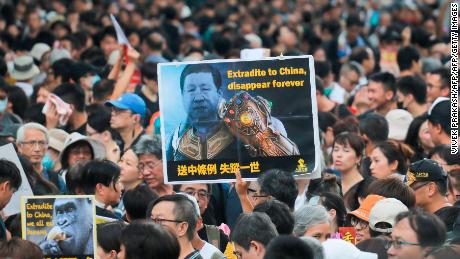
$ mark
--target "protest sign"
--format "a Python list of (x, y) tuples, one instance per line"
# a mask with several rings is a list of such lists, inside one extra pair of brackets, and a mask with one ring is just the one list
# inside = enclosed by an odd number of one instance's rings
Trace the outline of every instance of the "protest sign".
[(270, 58), (259, 60), (219, 60), (179, 63), (161, 63), (158, 69), (164, 175), (165, 181), (171, 183), (198, 182), (226, 182), (235, 181), (234, 171), (239, 170), (245, 180), (255, 179), (262, 173), (271, 168), (279, 168), (291, 172), (296, 176), (315, 178), (320, 159), (319, 139), (313, 58), (309, 56)]
[(21, 196), (25, 195), (29, 196), (33, 194), (32, 190), (17, 154), (12, 144), (8, 144), (0, 147), (0, 158), (8, 160), (14, 163), (18, 168), (20, 172), (22, 181), (20, 186), (18, 190), (14, 193), (10, 201), (7, 205), (3, 210), (4, 215), (7, 217), (16, 214), (20, 213), (20, 202)]
[(85, 259), (94, 258), (96, 243), (95, 207), (94, 196), (86, 195), (58, 195), (56, 196), (23, 196), (21, 202), (22, 238), (37, 244), (41, 248), (46, 259), (59, 259), (64, 258)]

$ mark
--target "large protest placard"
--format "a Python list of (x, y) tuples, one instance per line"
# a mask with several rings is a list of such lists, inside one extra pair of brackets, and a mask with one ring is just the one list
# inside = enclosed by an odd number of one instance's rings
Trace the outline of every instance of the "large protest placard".
[(57, 196), (23, 196), (21, 202), (22, 238), (34, 242), (41, 248), (46, 259), (57, 259), (64, 258), (85, 259), (94, 258), (96, 243), (95, 207), (94, 196), (86, 195), (59, 195)]
[(17, 154), (14, 148), (13, 144), (8, 144), (0, 147), (0, 158), (8, 160), (14, 163), (18, 168), (20, 172), (22, 181), (20, 186), (18, 190), (14, 193), (9, 202), (3, 210), (4, 216), (9, 216), (20, 213), (21, 196), (28, 195), (33, 195), (32, 190)]
[(239, 169), (243, 178), (248, 180), (257, 178), (263, 172), (272, 168), (280, 168), (291, 172), (295, 175), (313, 178), (320, 161), (319, 139), (313, 58), (309, 56), (270, 58), (259, 60), (220, 60), (180, 63), (163, 63), (158, 65), (161, 127), (163, 150), (163, 161), (165, 181), (171, 183), (196, 182), (229, 182), (235, 180), (234, 172)]

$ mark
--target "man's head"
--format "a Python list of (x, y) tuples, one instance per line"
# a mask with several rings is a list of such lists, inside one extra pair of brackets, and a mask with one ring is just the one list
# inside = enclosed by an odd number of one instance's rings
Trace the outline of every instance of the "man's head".
[(362, 66), (358, 63), (354, 61), (350, 61), (350, 62), (343, 64), (340, 70), (339, 84), (348, 92), (350, 92), (359, 84), (359, 80), (363, 75), (364, 77), (364, 70)]
[(351, 60), (349, 61), (354, 61), (360, 64), (363, 68), (366, 74), (372, 73), (374, 71), (376, 62), (375, 61), (374, 53), (371, 48), (367, 47), (355, 47), (357, 48), (353, 48), (352, 52), (349, 58)]
[(274, 238), (268, 245), (266, 253), (264, 258), (270, 259), (281, 258), (300, 259), (311, 258), (315, 258), (314, 248), (310, 247), (308, 243), (301, 239), (293, 236), (285, 235)]
[(254, 212), (249, 214), (241, 214), (238, 218), (234, 228), (230, 235), (230, 239), (234, 244), (235, 250), (235, 254), (237, 254), (238, 258), (245, 259), (254, 259), (263, 258), (265, 253), (265, 249), (270, 241), (278, 235), (276, 228), (269, 218), (265, 213), (258, 212)]
[(427, 89), (427, 102), (430, 103), (434, 102), (438, 97), (449, 97), (450, 95), (451, 77), (449, 69), (443, 67), (435, 70), (431, 72), (426, 75)]
[(82, 254), (82, 251), (85, 251), (86, 247), (90, 245), (88, 242), (92, 242), (93, 228), (93, 223), (91, 219), (93, 213), (93, 209), (91, 205), (91, 200), (88, 198), (71, 198), (67, 199), (56, 199), (54, 203), (54, 210), (53, 221), (55, 225), (60, 227), (65, 233), (67, 238), (64, 240), (59, 242), (59, 246), (64, 254)]
[(218, 111), (218, 104), (221, 97), (221, 93), (220, 89), (221, 85), (221, 76), (218, 70), (210, 65), (206, 64), (194, 64), (190, 65), (187, 65), (182, 72), (180, 79), (180, 86), (182, 94), (182, 99), (185, 110), (191, 123), (215, 121), (218, 117), (217, 115)]
[(150, 217), (156, 223), (166, 227), (176, 234), (177, 238), (184, 241), (191, 241), (194, 237), (199, 216), (197, 213), (195, 206), (191, 200), (184, 195), (176, 194), (174, 195), (166, 195), (157, 199), (153, 204)]
[(451, 151), (451, 146), (446, 144), (442, 144), (435, 147), (431, 153), (429, 157), (433, 160), (437, 162), (441, 165), (445, 172), (449, 174), (452, 170), (459, 169), (460, 169), (460, 155), (458, 154), (452, 154)]
[(294, 206), (298, 193), (297, 187), (295, 179), (291, 173), (278, 169), (272, 169), (267, 171), (258, 178), (257, 181), (260, 187), (260, 194), (269, 196), (274, 198), (288, 205), (291, 210), (293, 210)]
[(133, 125), (142, 125), (143, 121), (145, 118), (147, 108), (144, 101), (141, 97), (136, 94), (130, 93), (125, 93), (120, 97), (116, 100), (106, 102), (106, 106), (111, 107), (111, 111), (112, 113), (110, 123), (112, 128), (118, 130), (133, 127)]
[(106, 59), (109, 57), (112, 52), (113, 51), (117, 48), (118, 44), (117, 43), (116, 31), (115, 31), (114, 27), (107, 27), (100, 33), (99, 37), (100, 41), (99, 42), (100, 47), (102, 50)]
[(154, 192), (146, 185), (140, 185), (135, 188), (127, 191), (123, 195), (123, 203), (125, 207), (127, 220), (130, 222), (141, 219), (145, 219), (146, 212), (149, 204), (158, 198), (158, 195)]
[[(366, 146), (369, 142), (376, 143), (386, 141), (388, 138), (389, 130), (389, 126), (387, 121), (384, 116), (374, 113), (367, 116), (359, 121), (359, 130), (366, 143)], [(380, 130), (374, 130), (378, 128)]]
[(60, 85), (52, 92), (55, 94), (60, 97), (63, 101), (69, 104), (71, 108), (73, 113), (77, 113), (75, 112), (81, 113), (85, 111), (85, 93), (83, 89), (80, 85), (76, 84), (68, 83), (64, 83)]
[[(410, 166), (406, 176), (407, 181), (407, 185), (413, 189), (415, 195), (416, 201), (416, 205), (420, 207), (425, 209), (432, 204), (433, 200), (438, 199), (441, 197), (445, 197), (447, 192), (447, 175), (439, 164), (433, 160), (429, 159), (424, 159), (413, 163)], [(432, 213), (435, 211), (429, 211)]]
[(201, 216), (203, 214), (207, 208), (209, 201), (211, 193), (211, 184), (198, 183), (196, 184), (189, 184), (175, 185), (174, 188), (176, 192), (183, 192), (195, 197), (199, 206)]
[(418, 210), (412, 210), (410, 211), (401, 213), (396, 218), (395, 223), (391, 237), (392, 241), (388, 242), (388, 258), (393, 259), (403, 259), (407, 258), (416, 259), (423, 259), (432, 248), (442, 245), (446, 238), (446, 229), (443, 222), (435, 215)]
[(63, 58), (53, 62), (47, 74), (47, 77), (46, 82), (50, 87), (50, 89), (53, 89), (60, 85), (64, 83), (68, 83), (70, 81), (74, 62), (72, 59), (68, 58)]
[(387, 105), (396, 100), (396, 94), (395, 77), (391, 73), (387, 72), (382, 72), (374, 74), (369, 77), (368, 92), (368, 97), (370, 101), (370, 108), (376, 110), (377, 112), (387, 107)]
[(434, 101), (432, 105), (428, 111), (428, 131), (435, 145), (446, 144), (450, 144), (451, 126), (451, 115), (450, 110), (451, 104), (451, 100), (445, 97), (439, 97)]
[(426, 85), (424, 81), (418, 77), (414, 76), (406, 76), (397, 80), (396, 84), (397, 92), (398, 102), (402, 107), (400, 108), (406, 109), (414, 103), (421, 105), (426, 104)]
[(81, 184), (81, 188), (84, 194), (95, 195), (97, 201), (103, 203), (108, 206), (109, 205), (113, 206), (120, 202), (121, 190), (121, 186), (118, 181), (120, 173), (120, 168), (114, 163), (108, 160), (92, 160), (87, 163), (82, 169)]
[(34, 166), (40, 165), (46, 153), (48, 145), (49, 139), (48, 135), (48, 131), (45, 127), (40, 124), (31, 122), (23, 125), (18, 129), (17, 134), (17, 139), (16, 141), (19, 153), (26, 157)]
[(294, 225), (294, 216), (289, 208), (286, 204), (274, 199), (265, 202), (254, 207), (254, 212), (262, 212), (267, 214), (276, 227), (277, 231), (280, 235), (290, 235), (293, 233)]
[(162, 161), (162, 156), (161, 139), (157, 136), (143, 135), (139, 141), (133, 148), (134, 153), (136, 154), (139, 160), (138, 166), (143, 178), (146, 183), (150, 188), (155, 189), (164, 184), (163, 172)]
[(420, 73), (421, 71), (421, 62), (419, 62), (420, 58), (420, 55), (418, 51), (415, 47), (411, 46), (407, 46), (399, 49), (397, 55), (397, 60), (400, 71), (404, 71), (409, 70), (413, 72)]
[(141, 70), (142, 77), (142, 81), (153, 93), (158, 93), (158, 82), (157, 67), (157, 63), (151, 62), (147, 62), (143, 64), (142, 63)]
[(11, 198), (14, 192), (18, 190), (21, 184), (22, 180), (19, 169), (17, 167), (13, 162), (4, 159), (0, 159), (0, 173), (1, 171), (0, 178), (0, 211), (7, 205)]

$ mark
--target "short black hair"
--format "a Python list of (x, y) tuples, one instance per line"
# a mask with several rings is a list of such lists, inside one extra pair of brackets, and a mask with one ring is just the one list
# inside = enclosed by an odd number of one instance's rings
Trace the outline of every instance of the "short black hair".
[(85, 109), (85, 93), (83, 89), (80, 85), (76, 84), (68, 83), (64, 83), (60, 85), (52, 92), (61, 98), (64, 101), (70, 104), (74, 105), (75, 109), (79, 112), (83, 112)]
[(111, 161), (106, 159), (102, 160), (97, 159), (88, 162), (82, 169), (81, 184), (81, 188), (84, 193), (90, 195), (95, 194), (95, 189), (97, 184), (101, 184), (107, 187), (109, 187), (111, 183), (116, 189), (116, 184), (119, 178), (120, 174), (120, 167)]
[(309, 246), (306, 242), (297, 237), (289, 235), (283, 235), (274, 238), (268, 245), (265, 252), (264, 259), (297, 259), (314, 258), (314, 252), (313, 248)]
[(362, 27), (364, 24), (361, 20), (358, 14), (352, 14), (348, 16), (346, 20), (346, 27), (348, 28), (353, 26), (357, 26)]
[(69, 58), (63, 58), (54, 62), (51, 66), (53, 73), (55, 77), (61, 77), (63, 83), (68, 82), (70, 81), (72, 74), (72, 70), (74, 63), (74, 61)]
[(211, 73), (213, 78), (214, 83), (218, 91), (220, 89), (221, 85), (221, 81), (222, 81), (220, 73), (215, 67), (208, 64), (188, 64), (184, 69), (181, 74), (180, 79), (180, 84), (181, 92), (183, 91), (184, 85), (185, 80), (188, 75), (195, 73)]
[(277, 230), (280, 235), (291, 235), (293, 232), (295, 220), (293, 215), (289, 208), (286, 204), (279, 201), (275, 199), (273, 199), (257, 205), (252, 212), (263, 212), (267, 214), (276, 227)]
[(365, 196), (373, 194), (382, 196), (388, 198), (394, 198), (400, 201), (409, 208), (413, 208), (416, 202), (414, 193), (413, 193), (412, 189), (399, 179), (394, 177), (389, 177), (384, 179), (377, 179), (368, 185)]
[(87, 120), (87, 124), (96, 131), (96, 132), (101, 133), (107, 130), (110, 130), (110, 123), (111, 113), (108, 107), (104, 105), (100, 105), (96, 107), (94, 112), (90, 113)]
[(370, 141), (375, 143), (388, 140), (389, 126), (387, 121), (384, 116), (376, 113), (372, 113), (359, 121), (359, 130), (362, 135), (366, 135)]
[(397, 80), (396, 85), (397, 89), (404, 95), (406, 96), (410, 94), (414, 97), (415, 101), (419, 104), (423, 104), (426, 103), (427, 89), (426, 83), (420, 78), (416, 76), (405, 76)]
[(121, 243), (125, 249), (125, 254), (126, 258), (135, 259), (152, 259), (156, 258), (169, 259), (178, 259), (180, 252), (180, 246), (174, 234), (161, 226), (147, 221), (137, 221), (124, 228), (121, 234)]
[(141, 67), (141, 71), (142, 77), (144, 77), (150, 80), (154, 80), (157, 81), (157, 67), (158, 63), (152, 62), (144, 62)]
[(118, 253), (120, 250), (120, 245), (121, 245), (120, 241), (122, 230), (128, 225), (122, 221), (115, 221), (113, 222), (105, 223), (97, 225), (97, 244), (107, 253), (113, 250)]
[(195, 206), (191, 200), (184, 195), (178, 194), (174, 194), (172, 195), (167, 195), (160, 197), (154, 201), (152, 205), (152, 209), (159, 203), (165, 201), (171, 202), (175, 204), (173, 212), (177, 220), (183, 221), (188, 223), (188, 228), (186, 233), (188, 238), (191, 242), (195, 233), (195, 229), (198, 221), (198, 216), (196, 211)]
[(95, 101), (103, 102), (109, 99), (113, 92), (115, 84), (115, 80), (106, 79), (102, 79), (97, 82), (94, 85), (92, 89), (93, 97)]
[(446, 165), (460, 165), (460, 156), (457, 154), (452, 154), (450, 145), (446, 144), (440, 144), (442, 145), (437, 145), (432, 151), (429, 156), (430, 157), (431, 157), (436, 154), (441, 158), (448, 164)]
[(401, 48), (400, 48), (397, 53), (397, 62), (400, 70), (402, 71), (410, 69), (412, 66), (413, 61), (418, 62), (420, 59), (420, 55), (418, 51), (415, 47), (411, 46), (406, 46)]
[(13, 107), (12, 106), (13, 113), (17, 115), (22, 118), (24, 117), (24, 113), (28, 108), (29, 104), (29, 100), (23, 89), (17, 86), (9, 86), (7, 91), (8, 93), (8, 102), (12, 103)]
[(126, 213), (128, 215), (131, 222), (138, 219), (145, 219), (146, 214), (148, 206), (150, 203), (158, 198), (158, 195), (154, 192), (146, 185), (139, 185), (133, 189), (126, 191), (123, 196), (123, 203), (125, 207)]
[(324, 86), (323, 81), (319, 76), (315, 76), (315, 79), (316, 91), (319, 92), (320, 95), (324, 95)]
[(396, 84), (395, 86), (396, 81), (395, 76), (392, 74), (388, 72), (379, 72), (373, 74), (369, 77), (369, 81), (377, 82), (378, 83), (382, 83), (385, 91), (392, 91), (395, 97), (396, 95)]
[(451, 84), (451, 76), (449, 68), (441, 67), (430, 72), (429, 74), (434, 74), (439, 76), (440, 78), (441, 84), (441, 88), (450, 88)]
[(22, 182), (22, 178), (21, 177), (20, 172), (16, 164), (8, 160), (2, 158), (1, 160), (0, 158), (0, 173), (1, 171), (0, 178), (0, 183), (3, 183), (9, 181), (12, 188), (19, 189), (20, 186)]
[(329, 61), (321, 61), (315, 60), (314, 64), (315, 66), (315, 71), (316, 75), (323, 79), (330, 74), (331, 70), (331, 65)]
[(280, 169), (270, 169), (258, 177), (257, 181), (260, 187), (260, 192), (269, 195), (282, 202), (289, 206), (292, 211), (294, 209), (295, 201), (298, 195), (298, 191), (296, 182), (294, 177), (292, 173), (284, 171)]
[(412, 229), (416, 234), (419, 243), (422, 248), (431, 247), (435, 247), (440, 246), (445, 243), (446, 235), (446, 228), (444, 224), (438, 217), (433, 214), (425, 212), (419, 208), (415, 208), (408, 211), (397, 214), (395, 222), (396, 224), (402, 220), (407, 218)]
[(271, 221), (267, 214), (259, 212), (254, 212), (247, 214), (241, 214), (238, 218), (233, 229), (230, 234), (230, 239), (237, 244), (246, 250), (249, 250), (251, 242), (255, 241), (259, 242), (266, 247), (270, 241), (278, 235), (275, 225)]

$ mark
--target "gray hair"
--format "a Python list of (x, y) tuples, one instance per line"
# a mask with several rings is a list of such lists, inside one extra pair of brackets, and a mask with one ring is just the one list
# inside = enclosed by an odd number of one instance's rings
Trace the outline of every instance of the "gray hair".
[(138, 157), (141, 155), (154, 155), (157, 159), (162, 159), (162, 151), (161, 140), (159, 136), (160, 135), (143, 135), (135, 146), (133, 147), (132, 148), (134, 152)]
[(303, 241), (313, 250), (314, 256), (313, 258), (318, 259), (324, 259), (324, 252), (323, 247), (319, 240), (315, 238), (311, 237), (301, 237), (299, 238)]
[(18, 130), (17, 133), (16, 143), (18, 143), (18, 144), (24, 141), (25, 137), (25, 130), (28, 129), (33, 129), (41, 131), (43, 133), (44, 133), (46, 140), (47, 144), (49, 141), (49, 137), (48, 130), (42, 125), (38, 123), (32, 122), (22, 125)]
[(325, 208), (321, 206), (304, 205), (294, 212), (295, 221), (294, 229), (293, 231), (296, 236), (302, 236), (312, 227), (319, 224), (327, 223), (331, 224), (331, 218)]
[(362, 66), (362, 65), (355, 61), (350, 61), (346, 63), (342, 65), (342, 66), (339, 73), (341, 75), (347, 74), (351, 71), (353, 71), (357, 73), (359, 77), (360, 78), (364, 76), (364, 69)]

